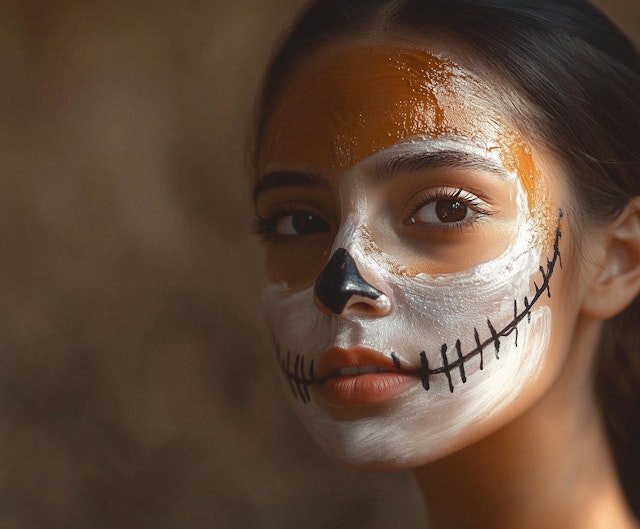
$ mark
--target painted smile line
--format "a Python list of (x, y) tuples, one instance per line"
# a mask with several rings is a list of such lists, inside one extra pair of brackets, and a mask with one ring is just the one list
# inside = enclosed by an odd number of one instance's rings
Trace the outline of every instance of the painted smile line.
[[(540, 285), (534, 282), (534, 295), (530, 300), (526, 295), (523, 301), (523, 309), (519, 311), (516, 298), (513, 302), (514, 315), (511, 321), (498, 331), (488, 318), (487, 325), (490, 336), (481, 342), (477, 328), (474, 327), (475, 348), (465, 354), (461, 351), (461, 340), (457, 339), (454, 346), (457, 358), (450, 363), (447, 354), (449, 347), (444, 342), (439, 349), (442, 362), (440, 367), (430, 368), (425, 350), (419, 353), (420, 369), (404, 369), (394, 352), (389, 353), (396, 373), (418, 376), (426, 392), (430, 389), (430, 376), (444, 373), (447, 379), (450, 392), (453, 393), (454, 387), (451, 372), (458, 369), (462, 383), (466, 383), (465, 363), (476, 356), (480, 356), (480, 370), (484, 368), (484, 352), (487, 347), (493, 346), (496, 359), (499, 359), (500, 339), (515, 333), (515, 346), (518, 346), (518, 326), (526, 317), (529, 324), (532, 309), (545, 292), (551, 298), (550, 281), (557, 263), (562, 269), (562, 261), (559, 248), (559, 241), (562, 235), (561, 230), (557, 226), (554, 240), (552, 257), (547, 259), (546, 267), (540, 266), (539, 271), (543, 277)], [(304, 356), (299, 354), (292, 356), (290, 350), (283, 354), (278, 343), (276, 343), (276, 354), (278, 363), (283, 374), (288, 381), (294, 396), (306, 404), (311, 400), (309, 389), (313, 384), (319, 384), (337, 375), (335, 373), (330, 376), (320, 377), (315, 374), (313, 359), (306, 368)], [(371, 366), (360, 366), (366, 370)], [(561, 219), (564, 213), (560, 211), (559, 216)], [(345, 377), (345, 372), (339, 374)]]

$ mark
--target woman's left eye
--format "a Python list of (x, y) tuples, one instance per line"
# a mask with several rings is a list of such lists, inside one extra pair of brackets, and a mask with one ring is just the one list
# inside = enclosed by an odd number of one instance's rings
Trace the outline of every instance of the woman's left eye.
[(409, 217), (407, 224), (449, 225), (459, 226), (472, 222), (478, 217), (491, 214), (484, 206), (484, 203), (474, 195), (459, 189), (454, 191), (450, 190), (438, 190), (430, 195), (420, 198), (412, 209), (413, 213)]
[(412, 215), (411, 220), (414, 223), (420, 222), (429, 223), (454, 223), (466, 220), (476, 213), (459, 200), (438, 200), (429, 203), (420, 208)]

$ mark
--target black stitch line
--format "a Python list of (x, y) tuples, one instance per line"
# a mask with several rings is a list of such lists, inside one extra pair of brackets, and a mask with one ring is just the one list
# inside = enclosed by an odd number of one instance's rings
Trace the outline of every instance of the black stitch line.
[(399, 370), (403, 368), (401, 368), (401, 363), (395, 352), (391, 352), (391, 358), (394, 364), (395, 368)]
[(420, 354), (421, 366), (420, 373), (421, 371), (421, 379), (424, 390), (429, 390), (430, 387), (429, 382), (429, 372), (430, 372), (428, 364), (428, 360), (426, 356), (426, 352), (422, 351)]
[(289, 384), (291, 390), (296, 398), (298, 398), (304, 403), (310, 402), (310, 396), (308, 388), (315, 380), (314, 371), (313, 373), (314, 365), (313, 359), (311, 362), (309, 372), (309, 377), (305, 374), (304, 363), (304, 359), (303, 355), (295, 355), (294, 370), (291, 370), (291, 354), (288, 350), (285, 359), (281, 353), (280, 345), (276, 343), (276, 351), (277, 361)]
[(291, 364), (291, 360), (290, 356), (291, 356), (290, 350), (287, 350), (286, 361), (286, 371), (289, 375), (289, 381), (290, 387), (295, 396), (296, 392), (294, 383), (295, 379), (295, 375), (292, 373), (290, 368)]
[(480, 370), (483, 370), (484, 366), (483, 365), (483, 347), (480, 341), (479, 336), (477, 329), (477, 328), (474, 327), (474, 337), (477, 345), (476, 349), (479, 351), (480, 357)]
[(301, 390), (301, 386), (302, 382), (301, 382), (299, 370), (300, 366), (300, 361), (301, 355), (296, 354), (294, 364), (294, 378), (293, 380), (299, 397), (303, 400), (303, 394)]
[(495, 355), (496, 359), (499, 359), (500, 339), (499, 341), (500, 336), (496, 333), (495, 329), (491, 323), (491, 322), (488, 318), (487, 321), (487, 325), (492, 336), (491, 342), (492, 341), (493, 342), (495, 351)]
[(309, 384), (309, 380), (306, 378), (305, 373), (304, 365), (305, 359), (303, 355), (301, 355), (300, 370), (302, 381), (302, 387), (304, 395), (303, 402), (307, 403), (310, 399), (310, 396), (308, 388)]
[(546, 288), (549, 299), (551, 297), (550, 286), (549, 288), (549, 283), (545, 274), (544, 268), (541, 265), (539, 269), (543, 278), (543, 283), (546, 282), (547, 288)]
[[(421, 365), (419, 373), (424, 390), (430, 390), (429, 376), (443, 373), (447, 376), (450, 391), (453, 392), (453, 386), (450, 371), (457, 368), (462, 372), (464, 363), (480, 353), (480, 369), (483, 369), (483, 350), (487, 345), (494, 344), (496, 355), (498, 359), (500, 338), (508, 336), (515, 331), (517, 340), (517, 326), (526, 316), (529, 323), (531, 318), (531, 309), (542, 295), (545, 290), (550, 298), (550, 281), (557, 262), (562, 269), (561, 257), (559, 247), (559, 241), (562, 234), (561, 230), (557, 227), (554, 244), (552, 260), (547, 259), (547, 271), (540, 267), (543, 279), (543, 284), (539, 286), (534, 282), (535, 293), (531, 301), (525, 295), (524, 302), (524, 309), (521, 313), (514, 315), (514, 319), (500, 331), (496, 331), (488, 318), (487, 323), (492, 336), (481, 342), (476, 328), (474, 328), (476, 347), (464, 355), (460, 351), (456, 360), (449, 363), (446, 355), (447, 345), (442, 343), (441, 350), (443, 366), (433, 369), (429, 368), (425, 350), (420, 353)], [(280, 366), (283, 373), (288, 380), (293, 394), (305, 403), (310, 401), (308, 387), (312, 384), (326, 380), (315, 377), (313, 360), (310, 365), (308, 378), (303, 372), (291, 372), (290, 350), (287, 350), (286, 361), (280, 360)], [(276, 343), (276, 354), (280, 358), (280, 346)], [(296, 354), (296, 363), (302, 355)], [(411, 372), (400, 369), (397, 370), (404, 372)], [(392, 359), (396, 355), (392, 352)], [(301, 386), (304, 392), (299, 391)], [(564, 214), (560, 212), (560, 218)]]
[[(516, 348), (518, 345), (518, 338), (519, 332), (517, 326), (515, 329), (515, 340), (514, 340)], [(517, 318), (517, 301), (518, 300), (514, 299), (514, 319)]]
[(443, 363), (443, 368), (442, 368), (446, 375), (448, 381), (450, 392), (453, 392), (453, 388), (454, 389), (450, 372), (451, 370), (446, 353), (447, 351), (447, 345), (442, 343), (441, 350), (441, 356)]
[(465, 370), (464, 363), (462, 360), (463, 357), (461, 349), (461, 344), (460, 339), (456, 340), (456, 348), (458, 359), (460, 362), (459, 371), (460, 369), (460, 376), (463, 383), (467, 382)]

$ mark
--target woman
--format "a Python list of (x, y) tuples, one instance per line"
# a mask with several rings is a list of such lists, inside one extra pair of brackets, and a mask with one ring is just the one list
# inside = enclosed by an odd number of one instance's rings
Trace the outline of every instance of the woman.
[(637, 329), (640, 268), (640, 59), (632, 47), (597, 10), (582, 1), (532, 0), (329, 0), (312, 3), (276, 54), (264, 85), (255, 152), (257, 226), (265, 241), (267, 279), (264, 302), (280, 365), (299, 415), (322, 446), (335, 457), (360, 469), (412, 469), (435, 527), (638, 528), (639, 435), (636, 417), (640, 376)]

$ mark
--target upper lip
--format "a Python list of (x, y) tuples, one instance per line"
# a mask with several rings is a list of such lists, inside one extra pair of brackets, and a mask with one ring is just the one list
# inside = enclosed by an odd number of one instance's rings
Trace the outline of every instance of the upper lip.
[(339, 376), (346, 376), (378, 372), (384, 372), (397, 371), (392, 359), (377, 351), (361, 347), (355, 347), (347, 349), (336, 347), (332, 347), (323, 353), (318, 361), (316, 373), (318, 379), (323, 380)]

